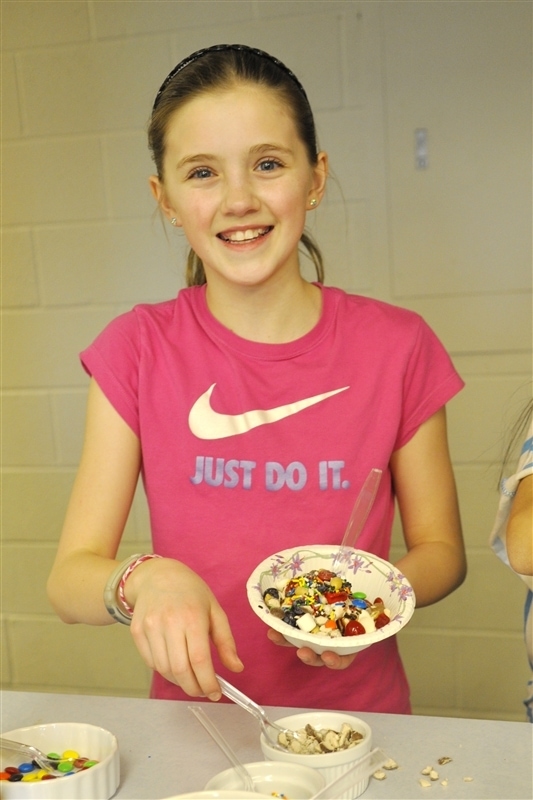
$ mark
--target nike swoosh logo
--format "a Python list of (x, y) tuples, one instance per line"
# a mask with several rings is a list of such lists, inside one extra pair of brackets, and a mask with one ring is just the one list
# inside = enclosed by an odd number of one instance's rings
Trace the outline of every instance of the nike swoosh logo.
[(271, 409), (258, 409), (235, 415), (221, 414), (211, 408), (210, 399), (216, 383), (203, 394), (196, 401), (192, 407), (189, 416), (189, 428), (196, 437), (206, 440), (216, 440), (248, 432), (254, 428), (281, 420), (296, 414), (309, 407), (319, 403), (349, 388), (348, 386)]

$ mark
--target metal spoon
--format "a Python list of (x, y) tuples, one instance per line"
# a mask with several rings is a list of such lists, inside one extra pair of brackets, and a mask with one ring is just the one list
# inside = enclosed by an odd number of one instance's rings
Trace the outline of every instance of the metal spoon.
[(373, 468), (367, 477), (359, 494), (356, 499), (344, 536), (340, 546), (334, 558), (331, 570), (336, 573), (343, 573), (349, 562), (352, 550), (367, 519), (374, 502), (382, 475), (382, 470), (377, 468)]
[(224, 753), (235, 769), (244, 786), (244, 790), (255, 792), (255, 789), (252, 777), (243, 764), (238, 758), (231, 746), (214, 723), (200, 706), (189, 706), (188, 708), (196, 717), (219, 747)]

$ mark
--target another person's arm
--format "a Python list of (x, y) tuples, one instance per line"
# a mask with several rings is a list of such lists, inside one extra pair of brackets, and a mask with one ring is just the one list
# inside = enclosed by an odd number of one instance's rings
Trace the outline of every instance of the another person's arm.
[(506, 538), (507, 553), (511, 567), (518, 573), (525, 575), (533, 575), (533, 475), (528, 475), (520, 481), (513, 501), (509, 518), (507, 525)]

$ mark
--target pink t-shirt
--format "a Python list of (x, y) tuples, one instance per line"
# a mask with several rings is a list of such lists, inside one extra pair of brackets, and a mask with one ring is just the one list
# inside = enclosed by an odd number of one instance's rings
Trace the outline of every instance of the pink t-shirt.
[[(214, 656), (216, 669), (261, 704), (342, 708), (358, 711), (409, 713), (408, 687), (394, 636), (359, 653), (349, 669), (342, 671), (305, 667), (292, 649), (275, 646), (267, 639), (265, 626), (249, 608), (245, 590), (246, 580), (259, 562), (280, 550), (294, 546), (340, 542), (357, 493), (371, 468), (383, 469), (379, 492), (357, 546), (388, 559), (394, 504), (389, 465), (391, 453), (409, 441), (421, 424), (457, 393), (463, 385), (441, 343), (417, 314), (380, 302), (322, 286), (323, 312), (320, 321), (306, 336), (287, 344), (254, 343), (236, 336), (212, 317), (206, 305), (205, 286), (181, 290), (176, 300), (138, 307), (114, 320), (81, 356), (86, 371), (92, 375), (117, 411), (142, 441), (142, 475), (149, 505), (154, 552), (185, 562), (208, 583), (228, 615), (245, 670), (236, 677), (223, 668)], [(181, 690), (155, 674), (152, 695), (161, 698), (186, 698)]]

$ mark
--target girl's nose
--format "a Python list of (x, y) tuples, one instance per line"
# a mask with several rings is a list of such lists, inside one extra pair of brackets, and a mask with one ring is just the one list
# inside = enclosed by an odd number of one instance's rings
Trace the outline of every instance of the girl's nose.
[(236, 216), (242, 216), (259, 208), (259, 201), (254, 191), (250, 181), (243, 177), (240, 177), (235, 179), (226, 181), (222, 203), (222, 211), (227, 214), (232, 214)]

